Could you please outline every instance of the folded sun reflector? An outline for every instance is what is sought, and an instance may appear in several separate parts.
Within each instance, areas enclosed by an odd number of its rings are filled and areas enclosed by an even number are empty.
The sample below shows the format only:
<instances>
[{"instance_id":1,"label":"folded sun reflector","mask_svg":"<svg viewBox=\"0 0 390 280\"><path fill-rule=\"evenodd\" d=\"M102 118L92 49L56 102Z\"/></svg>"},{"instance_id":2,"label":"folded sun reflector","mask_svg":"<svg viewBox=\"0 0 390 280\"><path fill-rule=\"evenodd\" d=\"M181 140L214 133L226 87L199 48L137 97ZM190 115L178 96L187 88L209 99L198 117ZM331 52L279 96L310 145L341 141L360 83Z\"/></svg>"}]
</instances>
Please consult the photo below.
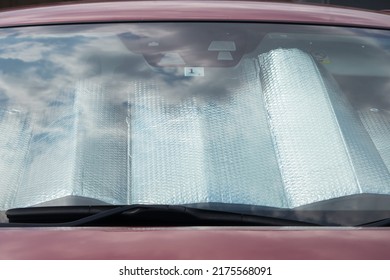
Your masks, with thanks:
<instances>
[{"instance_id":1,"label":"folded sun reflector","mask_svg":"<svg viewBox=\"0 0 390 280\"><path fill-rule=\"evenodd\" d=\"M17 111L0 110L0 172L1 176L0 191L0 209L7 209L13 207L14 200L17 193L19 184L24 171L25 163L27 159L28 148L31 136L31 124L28 118L27 114Z\"/></svg>"},{"instance_id":2,"label":"folded sun reflector","mask_svg":"<svg viewBox=\"0 0 390 280\"><path fill-rule=\"evenodd\" d=\"M348 195L366 192L381 193L390 193L389 173L363 126L358 116L347 102L341 98L339 90L330 80L323 79L320 71L313 60L308 54L296 49L285 50L279 49L270 52L259 57L264 100L268 114L268 120L283 180L289 207L294 207L313 202Z\"/></svg>"},{"instance_id":3,"label":"folded sun reflector","mask_svg":"<svg viewBox=\"0 0 390 280\"><path fill-rule=\"evenodd\" d=\"M317 201L364 192L389 192L389 173L356 113L342 96L330 77L320 71L315 62L309 55L296 49L288 50L280 49L261 55L258 62L260 72L254 68L253 62L246 60L241 62L242 69L236 87L230 88L231 98L222 102L201 102L196 97L174 106L163 99L164 94L158 83L137 84L135 88L136 96L132 113L131 203L187 203L203 201L250 204L283 207L295 207Z\"/></svg>"},{"instance_id":4,"label":"folded sun reflector","mask_svg":"<svg viewBox=\"0 0 390 280\"><path fill-rule=\"evenodd\" d=\"M110 87L100 85L95 81L79 82L74 90L61 93L56 98L56 102L47 107L44 113L28 117L24 114L17 112L0 111L0 171L3 177L0 192L1 209L30 206L70 195L93 198L115 204L124 204L128 202L127 194L128 190L127 181L127 142L128 136L126 118L127 114L126 109L127 95L122 93L122 100L112 93Z\"/></svg>"},{"instance_id":5,"label":"folded sun reflector","mask_svg":"<svg viewBox=\"0 0 390 280\"><path fill-rule=\"evenodd\" d=\"M254 62L249 60L242 62L242 67L234 86L228 88L225 98L215 99L219 92L197 94L182 101L169 99L169 87L163 87L163 81L145 83L139 82L134 85L135 97L134 104L131 108L131 165L131 203L174 203L219 202L285 206L282 184L270 133L267 126L267 117L261 97L260 85ZM217 80L223 85L228 84L228 79L218 77L210 77L205 83L208 85ZM197 80L184 90L206 88L196 86Z\"/></svg>"},{"instance_id":6,"label":"folded sun reflector","mask_svg":"<svg viewBox=\"0 0 390 280\"><path fill-rule=\"evenodd\" d=\"M360 117L343 96L337 86L324 70L319 68L309 55L297 49L277 49L264 54L253 60L245 59L241 62L233 83L229 83L229 77L222 77L218 71L209 76L175 80L173 84L166 81L165 75L151 79L134 81L123 87L104 85L99 81L87 81L78 83L75 90L59 94L56 105L49 106L40 116L4 109L0 112L0 171L3 177L0 189L0 209L29 206L69 195L84 196L115 204L138 203L165 204L180 204L202 202L218 202L248 204L290 208L322 200L358 193L390 193L390 175L382 157L388 161L386 136L382 130L387 118L360 113ZM183 92L178 93L181 98L172 98L172 87L181 82ZM222 88L224 98L217 98Z\"/></svg>"}]
</instances>

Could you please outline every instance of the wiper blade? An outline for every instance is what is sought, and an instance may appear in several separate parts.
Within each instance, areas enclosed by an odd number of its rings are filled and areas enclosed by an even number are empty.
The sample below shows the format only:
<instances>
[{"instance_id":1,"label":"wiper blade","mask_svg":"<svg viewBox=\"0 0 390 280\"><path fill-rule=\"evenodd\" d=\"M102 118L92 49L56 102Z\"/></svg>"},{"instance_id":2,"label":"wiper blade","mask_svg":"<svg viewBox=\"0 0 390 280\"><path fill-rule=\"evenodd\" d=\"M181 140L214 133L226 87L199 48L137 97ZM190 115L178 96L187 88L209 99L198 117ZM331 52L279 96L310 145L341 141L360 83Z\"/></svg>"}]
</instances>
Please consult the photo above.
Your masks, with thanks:
<instances>
[{"instance_id":1,"label":"wiper blade","mask_svg":"<svg viewBox=\"0 0 390 280\"><path fill-rule=\"evenodd\" d=\"M10 223L0 224L3 227L49 227L106 226L322 226L318 224L275 217L243 214L230 212L200 209L182 206L166 205L126 205L124 206L92 206L40 207L20 208L10 209L6 213Z\"/></svg>"},{"instance_id":2,"label":"wiper blade","mask_svg":"<svg viewBox=\"0 0 390 280\"><path fill-rule=\"evenodd\" d=\"M385 218L383 219L382 219L366 223L358 225L356 226L361 227L389 227L390 225L390 218Z\"/></svg>"},{"instance_id":3,"label":"wiper blade","mask_svg":"<svg viewBox=\"0 0 390 280\"><path fill-rule=\"evenodd\" d=\"M13 227L17 226L26 227L43 227L52 226L56 227L67 226L71 227L74 226L80 226L87 225L95 221L103 220L109 217L113 217L124 212L133 209L129 204L125 206L69 206L47 207L14 208L6 211L9 223L0 224L0 227Z\"/></svg>"}]
</instances>

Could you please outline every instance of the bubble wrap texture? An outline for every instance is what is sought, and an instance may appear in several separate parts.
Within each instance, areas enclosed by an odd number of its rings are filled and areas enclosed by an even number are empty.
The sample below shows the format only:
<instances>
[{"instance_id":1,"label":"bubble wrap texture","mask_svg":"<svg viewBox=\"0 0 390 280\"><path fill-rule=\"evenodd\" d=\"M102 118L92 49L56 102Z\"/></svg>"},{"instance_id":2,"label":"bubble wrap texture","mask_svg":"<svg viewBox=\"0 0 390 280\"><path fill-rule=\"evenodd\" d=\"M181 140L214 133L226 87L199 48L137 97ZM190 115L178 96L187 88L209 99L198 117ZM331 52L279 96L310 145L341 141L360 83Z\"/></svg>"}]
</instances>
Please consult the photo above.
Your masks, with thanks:
<instances>
[{"instance_id":1,"label":"bubble wrap texture","mask_svg":"<svg viewBox=\"0 0 390 280\"><path fill-rule=\"evenodd\" d=\"M13 170L1 174L7 174L6 195L1 195L3 209L29 206L70 195L84 196L115 204L127 204L128 189L127 180L127 125L126 121L127 111L127 93L121 93L122 100L112 93L109 87L104 87L96 81L79 82L74 90L59 94L54 103L50 104L43 113L35 116L33 130L29 127L24 119L20 119L17 114L2 118L0 129L1 135L10 135L0 140L8 139L7 143L0 142L0 151L5 151L6 155L1 157L1 166L6 165L7 170ZM13 157L13 162L7 159ZM16 165L11 168L10 164ZM13 191L9 190L12 185Z\"/></svg>"},{"instance_id":2,"label":"bubble wrap texture","mask_svg":"<svg viewBox=\"0 0 390 280\"><path fill-rule=\"evenodd\" d=\"M359 111L360 117L364 125L371 137L373 142L375 145L388 169L390 168L390 113L383 110L379 110L375 108L367 109ZM389 193L389 181L386 181L388 187L384 187L377 190L380 193Z\"/></svg>"},{"instance_id":3,"label":"bubble wrap texture","mask_svg":"<svg viewBox=\"0 0 390 280\"><path fill-rule=\"evenodd\" d=\"M235 86L231 88L231 96L228 102L212 106L204 106L202 110L205 119L204 123L205 149L204 153L208 155L207 159L206 170L209 195L208 201L249 204L282 207L287 207L287 201L269 128L268 129L267 114L263 101L258 70L254 66L254 61L246 60L242 63Z\"/></svg>"},{"instance_id":4,"label":"bubble wrap texture","mask_svg":"<svg viewBox=\"0 0 390 280\"><path fill-rule=\"evenodd\" d=\"M342 135L325 86L316 65L310 56L296 49L285 50L279 49L260 56L261 78L266 109L268 113L269 125L273 139L286 192L289 206L294 207L313 202L361 192L360 191L347 149Z\"/></svg>"},{"instance_id":5,"label":"bubble wrap texture","mask_svg":"<svg viewBox=\"0 0 390 280\"><path fill-rule=\"evenodd\" d=\"M195 96L184 100L177 104L172 104L164 98L158 83L135 83L135 98L131 113L131 171L131 203L172 203L215 202L240 203L275 206L285 206L285 197L270 134L267 127L266 114L262 101L259 81L254 61L246 61L243 65L235 87L229 88L230 96L223 100L201 99Z\"/></svg>"},{"instance_id":6,"label":"bubble wrap texture","mask_svg":"<svg viewBox=\"0 0 390 280\"><path fill-rule=\"evenodd\" d=\"M204 164L203 137L201 133L202 125L200 115L193 100L188 100L176 106L165 102L159 90L159 85L152 82L135 84L135 91L134 102L130 108L130 154L129 158L131 170L131 191L129 199L131 203L152 204L157 203L174 204L207 200L207 192L204 174Z\"/></svg>"},{"instance_id":7,"label":"bubble wrap texture","mask_svg":"<svg viewBox=\"0 0 390 280\"><path fill-rule=\"evenodd\" d=\"M372 110L355 111L326 71L318 67L310 56L296 49L278 49L267 53L254 60L244 59L236 70L233 83L217 71L214 78L207 70L205 76L182 81L182 87L175 87L176 80L167 80L158 75L120 84L91 80L77 83L74 89L59 93L55 100L35 114L5 108L0 110L0 172L2 179L0 190L0 209L28 206L70 195L84 196L115 204L179 204L203 202L239 203L289 208L345 195L361 193L390 193L390 143L387 139L390 134L389 117L387 112ZM173 89L183 90L181 99L176 97ZM212 81L221 83L214 87L209 86ZM221 88L224 93L223 98L218 98Z\"/></svg>"},{"instance_id":8,"label":"bubble wrap texture","mask_svg":"<svg viewBox=\"0 0 390 280\"><path fill-rule=\"evenodd\" d=\"M384 129L382 125L387 123L382 120L374 118L372 121L374 123L365 126L365 118L354 109L345 96L342 95L340 90L335 82L329 74L323 73L324 80L326 84L329 95L342 135L350 158L353 165L353 169L357 177L360 193L390 193L390 174L381 155L383 150L376 144L377 140L374 136L379 134L370 135L373 130L380 127Z\"/></svg>"},{"instance_id":9,"label":"bubble wrap texture","mask_svg":"<svg viewBox=\"0 0 390 280\"><path fill-rule=\"evenodd\" d=\"M127 204L128 188L127 180L128 164L127 155L128 127L126 122L127 112L127 93L119 90L115 89L108 83L103 85L97 80L90 80L86 82L79 83L76 92L75 108L78 113L77 158L76 162L74 189L77 195L93 198L114 204Z\"/></svg>"},{"instance_id":10,"label":"bubble wrap texture","mask_svg":"<svg viewBox=\"0 0 390 280\"><path fill-rule=\"evenodd\" d=\"M31 136L31 124L26 114L18 111L9 111L0 109L0 172L1 176L0 191L0 209L7 209L13 206L13 203L20 183L20 179L23 174Z\"/></svg>"},{"instance_id":11,"label":"bubble wrap texture","mask_svg":"<svg viewBox=\"0 0 390 280\"><path fill-rule=\"evenodd\" d=\"M67 92L59 95L56 103L49 107L40 115L33 116L33 132L29 149L28 158L25 164L25 171L20 186L20 190L16 198L14 207L20 207L33 205L38 203L68 195L72 193L76 157L77 117L73 104L74 96L73 92Z\"/></svg>"}]
</instances>

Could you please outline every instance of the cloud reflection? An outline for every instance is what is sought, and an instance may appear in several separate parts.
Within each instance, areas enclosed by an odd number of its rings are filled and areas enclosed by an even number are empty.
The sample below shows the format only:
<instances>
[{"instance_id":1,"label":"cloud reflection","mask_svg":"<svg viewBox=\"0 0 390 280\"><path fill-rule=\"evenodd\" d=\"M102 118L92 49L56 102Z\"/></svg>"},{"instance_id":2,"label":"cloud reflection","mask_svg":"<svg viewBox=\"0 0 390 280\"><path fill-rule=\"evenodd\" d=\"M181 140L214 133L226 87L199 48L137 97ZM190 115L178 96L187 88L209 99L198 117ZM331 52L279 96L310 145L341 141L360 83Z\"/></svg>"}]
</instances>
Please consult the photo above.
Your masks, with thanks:
<instances>
[{"instance_id":1,"label":"cloud reflection","mask_svg":"<svg viewBox=\"0 0 390 280\"><path fill-rule=\"evenodd\" d=\"M264 49L262 45L255 49L267 30L274 32L275 26L241 25L230 24L223 27L210 24L135 24L52 26L8 29L0 34L0 128L2 139L12 139L19 147L11 146L10 141L0 141L1 152L9 156L0 158L0 172L7 173L11 168L19 172L10 174L8 186L0 188L0 203L6 207L26 206L67 195L80 195L103 200L109 203L122 204L141 202L151 203L162 202L183 203L217 201L236 203L259 203L270 206L286 206L281 180L273 148L265 110L260 97L261 87L254 60ZM206 52L211 40L233 40L245 56L237 66L223 67L215 62L216 53ZM204 77L185 77L183 66L156 67L154 63L165 53L173 51L181 55L187 66L205 67ZM377 36L365 37L355 29L342 29L349 36L358 35L361 41L379 52L374 58L386 57L382 39ZM384 93L389 86L388 81L377 86ZM289 26L286 30L294 31L297 27ZM318 28L323 34L330 30ZM303 28L313 33L317 29ZM18 159L20 167L11 159ZM247 192L242 191L245 185Z\"/></svg>"}]
</instances>

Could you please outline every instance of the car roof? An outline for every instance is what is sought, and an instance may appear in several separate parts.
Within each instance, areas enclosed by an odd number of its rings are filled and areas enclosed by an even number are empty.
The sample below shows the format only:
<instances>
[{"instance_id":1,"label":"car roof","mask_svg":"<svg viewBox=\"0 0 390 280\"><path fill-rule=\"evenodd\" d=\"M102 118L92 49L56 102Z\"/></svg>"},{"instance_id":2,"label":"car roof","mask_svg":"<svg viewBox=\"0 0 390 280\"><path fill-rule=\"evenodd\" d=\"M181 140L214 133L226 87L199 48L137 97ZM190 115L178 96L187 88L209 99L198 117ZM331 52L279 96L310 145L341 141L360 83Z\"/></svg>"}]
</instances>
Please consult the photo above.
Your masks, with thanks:
<instances>
[{"instance_id":1,"label":"car roof","mask_svg":"<svg viewBox=\"0 0 390 280\"><path fill-rule=\"evenodd\" d=\"M244 1L127 1L116 2L78 3L49 5L31 8L21 8L4 11L0 13L0 27L26 26L55 24L113 22L142 21L229 21L264 22L303 23L342 26L357 26L390 29L390 18L389 14L351 9L300 4Z\"/></svg>"}]
</instances>

